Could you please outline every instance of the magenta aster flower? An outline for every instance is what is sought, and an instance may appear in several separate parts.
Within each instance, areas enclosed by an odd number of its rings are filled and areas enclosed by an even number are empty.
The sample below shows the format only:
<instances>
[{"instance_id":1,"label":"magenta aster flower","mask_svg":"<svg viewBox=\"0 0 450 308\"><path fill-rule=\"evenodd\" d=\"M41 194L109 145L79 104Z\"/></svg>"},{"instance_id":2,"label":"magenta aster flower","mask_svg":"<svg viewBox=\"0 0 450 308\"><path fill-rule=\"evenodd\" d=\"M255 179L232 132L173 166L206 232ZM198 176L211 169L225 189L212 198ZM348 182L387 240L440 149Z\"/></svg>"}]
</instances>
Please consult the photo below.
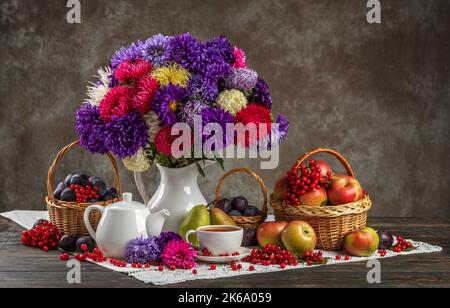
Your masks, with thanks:
<instances>
[{"instance_id":1,"label":"magenta aster flower","mask_svg":"<svg viewBox=\"0 0 450 308\"><path fill-rule=\"evenodd\" d=\"M197 255L197 250L193 248L191 244L183 240L179 241L175 240L168 243L161 255L162 262L166 267L174 266L178 269L193 269L196 265L194 259Z\"/></svg>"},{"instance_id":2,"label":"magenta aster flower","mask_svg":"<svg viewBox=\"0 0 450 308\"><path fill-rule=\"evenodd\" d=\"M177 113L181 105L187 97L186 90L180 87L176 86L172 84L168 84L167 86L163 86L155 95L153 102L153 109L158 115L162 125L165 126L171 126L175 124L177 120Z\"/></svg>"},{"instance_id":3,"label":"magenta aster flower","mask_svg":"<svg viewBox=\"0 0 450 308\"><path fill-rule=\"evenodd\" d=\"M235 46L233 51L234 55L235 61L233 66L236 68L246 68L246 56L243 50Z\"/></svg>"},{"instance_id":4,"label":"magenta aster flower","mask_svg":"<svg viewBox=\"0 0 450 308\"><path fill-rule=\"evenodd\" d=\"M142 46L142 54L143 58L151 63L155 66L158 67L162 65L167 61L165 55L170 42L173 37L167 36L161 34L157 34L159 35L155 35L146 41Z\"/></svg>"},{"instance_id":5,"label":"magenta aster flower","mask_svg":"<svg viewBox=\"0 0 450 308\"><path fill-rule=\"evenodd\" d=\"M75 126L80 138L80 142L81 146L93 153L105 154L108 150L104 144L104 140L105 126L103 122L100 118L99 108L91 105L87 103L80 107L76 114L76 124Z\"/></svg>"},{"instance_id":6,"label":"magenta aster flower","mask_svg":"<svg viewBox=\"0 0 450 308\"><path fill-rule=\"evenodd\" d=\"M105 146L113 153L117 155L121 159L135 155L138 151L140 149L146 146L148 141L148 128L146 122L136 113L132 112L122 117L113 117L110 123L106 124L105 135Z\"/></svg>"}]
</instances>

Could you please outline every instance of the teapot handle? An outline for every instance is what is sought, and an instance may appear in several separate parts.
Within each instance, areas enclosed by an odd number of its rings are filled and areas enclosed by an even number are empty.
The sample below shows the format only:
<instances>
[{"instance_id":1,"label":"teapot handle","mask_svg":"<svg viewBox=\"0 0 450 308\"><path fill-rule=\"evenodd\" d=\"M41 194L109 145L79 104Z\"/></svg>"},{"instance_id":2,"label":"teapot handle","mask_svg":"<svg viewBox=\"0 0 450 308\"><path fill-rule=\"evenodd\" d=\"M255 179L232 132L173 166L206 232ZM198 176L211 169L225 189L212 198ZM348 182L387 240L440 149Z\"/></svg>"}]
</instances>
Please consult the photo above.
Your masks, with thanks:
<instances>
[{"instance_id":1,"label":"teapot handle","mask_svg":"<svg viewBox=\"0 0 450 308\"><path fill-rule=\"evenodd\" d=\"M101 214L102 215L103 215L104 209L104 207L97 205L92 205L87 208L86 209L84 213L84 222L87 229L92 238L96 241L97 241L96 236L96 232L93 228L90 222L89 217L91 211L94 210L99 210Z\"/></svg>"}]
</instances>

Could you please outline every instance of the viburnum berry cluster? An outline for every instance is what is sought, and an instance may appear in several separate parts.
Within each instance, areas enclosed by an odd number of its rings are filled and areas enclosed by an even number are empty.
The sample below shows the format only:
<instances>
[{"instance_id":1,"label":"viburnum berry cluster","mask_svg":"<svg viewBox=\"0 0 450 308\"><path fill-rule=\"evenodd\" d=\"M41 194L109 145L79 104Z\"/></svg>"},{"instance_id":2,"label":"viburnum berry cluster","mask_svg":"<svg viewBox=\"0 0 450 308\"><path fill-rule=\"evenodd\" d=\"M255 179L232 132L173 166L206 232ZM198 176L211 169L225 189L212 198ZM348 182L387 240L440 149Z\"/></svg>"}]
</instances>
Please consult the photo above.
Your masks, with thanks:
<instances>
[{"instance_id":1,"label":"viburnum berry cluster","mask_svg":"<svg viewBox=\"0 0 450 308\"><path fill-rule=\"evenodd\" d=\"M243 259L243 262L248 262L254 264L260 264L266 266L275 265L279 265L283 270L287 265L296 266L298 265L298 261L294 253L288 250L285 250L279 246L271 244L267 244L263 249L253 249L248 257Z\"/></svg>"},{"instance_id":2,"label":"viburnum berry cluster","mask_svg":"<svg viewBox=\"0 0 450 308\"><path fill-rule=\"evenodd\" d=\"M58 248L58 244L60 240L63 235L63 233L58 230L52 223L47 221L43 221L43 222L33 227L33 229L27 231L23 231L22 234L21 241L24 245L36 248L40 248L46 252L50 250L55 250Z\"/></svg>"},{"instance_id":3,"label":"viburnum berry cluster","mask_svg":"<svg viewBox=\"0 0 450 308\"><path fill-rule=\"evenodd\" d=\"M332 180L332 174L329 170L327 173L323 173L319 165L317 165L315 160L311 160L306 164L302 163L298 168L296 167L287 173L288 178L288 182L286 194L285 201L290 204L300 206L299 196L305 195L305 194L314 190L319 190L322 188L327 188L330 184Z\"/></svg>"},{"instance_id":4,"label":"viburnum berry cluster","mask_svg":"<svg viewBox=\"0 0 450 308\"><path fill-rule=\"evenodd\" d=\"M305 251L302 256L302 260L306 262L308 266L312 266L314 264L322 264L326 262L326 260L323 256L323 252L321 251L313 252L315 251Z\"/></svg>"},{"instance_id":5,"label":"viburnum berry cluster","mask_svg":"<svg viewBox=\"0 0 450 308\"><path fill-rule=\"evenodd\" d=\"M405 240L402 236L398 236L396 245L393 246L393 251L397 253L401 253L401 252L410 250L414 249L414 247L412 243Z\"/></svg>"},{"instance_id":6,"label":"viburnum berry cluster","mask_svg":"<svg viewBox=\"0 0 450 308\"><path fill-rule=\"evenodd\" d=\"M76 201L79 203L86 203L88 200L93 199L98 200L100 199L100 195L98 193L98 188L95 186L87 185L84 187L80 185L71 185L70 187L75 193L76 197Z\"/></svg>"}]
</instances>

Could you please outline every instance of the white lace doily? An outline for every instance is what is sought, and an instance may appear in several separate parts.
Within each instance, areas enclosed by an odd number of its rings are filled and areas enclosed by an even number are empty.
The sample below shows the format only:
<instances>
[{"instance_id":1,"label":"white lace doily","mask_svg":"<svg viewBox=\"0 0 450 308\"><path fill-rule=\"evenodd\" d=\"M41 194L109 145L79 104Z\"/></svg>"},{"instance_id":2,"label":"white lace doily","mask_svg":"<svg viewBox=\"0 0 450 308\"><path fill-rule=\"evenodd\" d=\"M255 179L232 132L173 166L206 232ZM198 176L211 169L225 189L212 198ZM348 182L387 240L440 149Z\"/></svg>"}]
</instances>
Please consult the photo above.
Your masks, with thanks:
<instances>
[{"instance_id":1,"label":"white lace doily","mask_svg":"<svg viewBox=\"0 0 450 308\"><path fill-rule=\"evenodd\" d=\"M295 267L289 266L284 269L280 269L279 266L270 266L254 265L255 271L248 271L250 263L242 263L243 267L241 271L232 271L230 265L218 265L216 270L212 271L209 264L205 264L199 263L197 267L197 274L195 275L189 270L178 270L172 271L165 269L162 273L154 266L149 269L135 269L130 267L124 268L120 268L112 265L106 262L102 263L95 263L111 270L127 274L145 283L152 283L156 285L163 285L174 284L193 280L214 279L254 274L293 270L344 263L367 261L371 259L383 259L398 256L438 252L442 251L441 247L430 245L426 243L409 240L415 246L415 250L398 253L391 251L387 251L386 257L381 257L377 254L371 257L363 257L365 258L353 257L347 261L343 259L338 261L334 259L338 253L324 251L324 257L329 258L327 264L307 266L306 264L300 264ZM21 211L14 211L7 213L1 213L0 215L10 219L26 228L32 226L33 222L39 219L47 219L47 212ZM274 219L270 216L268 220Z\"/></svg>"}]
</instances>

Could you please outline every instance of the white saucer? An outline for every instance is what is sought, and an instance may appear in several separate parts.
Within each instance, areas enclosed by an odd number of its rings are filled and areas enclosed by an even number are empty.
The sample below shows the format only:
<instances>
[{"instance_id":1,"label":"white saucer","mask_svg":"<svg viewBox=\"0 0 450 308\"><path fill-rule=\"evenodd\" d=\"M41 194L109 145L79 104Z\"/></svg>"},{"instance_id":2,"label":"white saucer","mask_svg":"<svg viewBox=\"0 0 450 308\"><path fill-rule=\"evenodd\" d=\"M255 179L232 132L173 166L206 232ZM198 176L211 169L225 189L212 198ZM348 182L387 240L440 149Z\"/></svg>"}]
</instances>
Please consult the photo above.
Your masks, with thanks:
<instances>
[{"instance_id":1,"label":"white saucer","mask_svg":"<svg viewBox=\"0 0 450 308\"><path fill-rule=\"evenodd\" d=\"M223 257L217 256L203 256L199 255L195 258L200 261L211 263L229 263L233 261L238 261L250 255L251 251L251 249L244 247L242 247L237 251L241 254L237 256L221 256Z\"/></svg>"}]
</instances>

